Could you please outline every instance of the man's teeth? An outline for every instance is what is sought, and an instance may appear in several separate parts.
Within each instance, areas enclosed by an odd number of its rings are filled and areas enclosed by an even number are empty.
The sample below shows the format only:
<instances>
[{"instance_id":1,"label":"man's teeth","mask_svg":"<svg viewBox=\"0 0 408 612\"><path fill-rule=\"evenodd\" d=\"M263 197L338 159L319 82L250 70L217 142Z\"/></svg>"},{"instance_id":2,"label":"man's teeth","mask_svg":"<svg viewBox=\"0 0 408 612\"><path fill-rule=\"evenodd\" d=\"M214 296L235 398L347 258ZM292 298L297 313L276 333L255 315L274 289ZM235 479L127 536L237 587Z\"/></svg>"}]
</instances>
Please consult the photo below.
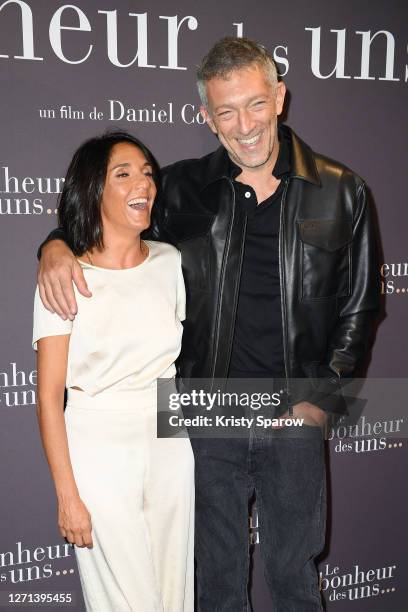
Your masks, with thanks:
<instances>
[{"instance_id":1,"label":"man's teeth","mask_svg":"<svg viewBox=\"0 0 408 612\"><path fill-rule=\"evenodd\" d=\"M249 139L238 139L238 142L241 144L248 145L252 145L256 143L259 139L260 138L260 134L259 134Z\"/></svg>"},{"instance_id":2,"label":"man's teeth","mask_svg":"<svg viewBox=\"0 0 408 612\"><path fill-rule=\"evenodd\" d=\"M134 198L128 202L128 205L134 209L142 209L146 207L148 202L147 198Z\"/></svg>"}]
</instances>

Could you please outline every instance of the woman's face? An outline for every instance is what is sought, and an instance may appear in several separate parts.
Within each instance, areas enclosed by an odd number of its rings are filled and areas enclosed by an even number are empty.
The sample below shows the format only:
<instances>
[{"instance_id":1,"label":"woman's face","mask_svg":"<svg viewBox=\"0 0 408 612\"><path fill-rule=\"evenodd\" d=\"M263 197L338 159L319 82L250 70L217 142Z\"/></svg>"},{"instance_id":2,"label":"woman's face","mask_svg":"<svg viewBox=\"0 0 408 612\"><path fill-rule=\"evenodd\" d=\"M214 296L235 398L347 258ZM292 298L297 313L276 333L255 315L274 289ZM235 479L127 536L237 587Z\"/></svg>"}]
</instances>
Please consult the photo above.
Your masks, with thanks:
<instances>
[{"instance_id":1,"label":"woman's face","mask_svg":"<svg viewBox=\"0 0 408 612\"><path fill-rule=\"evenodd\" d=\"M117 143L112 149L107 169L101 204L101 213L104 229L115 230L119 232L130 232L134 235L138 235L150 225L150 216L157 190L152 175L152 168L141 150L136 146L127 142Z\"/></svg>"}]
</instances>

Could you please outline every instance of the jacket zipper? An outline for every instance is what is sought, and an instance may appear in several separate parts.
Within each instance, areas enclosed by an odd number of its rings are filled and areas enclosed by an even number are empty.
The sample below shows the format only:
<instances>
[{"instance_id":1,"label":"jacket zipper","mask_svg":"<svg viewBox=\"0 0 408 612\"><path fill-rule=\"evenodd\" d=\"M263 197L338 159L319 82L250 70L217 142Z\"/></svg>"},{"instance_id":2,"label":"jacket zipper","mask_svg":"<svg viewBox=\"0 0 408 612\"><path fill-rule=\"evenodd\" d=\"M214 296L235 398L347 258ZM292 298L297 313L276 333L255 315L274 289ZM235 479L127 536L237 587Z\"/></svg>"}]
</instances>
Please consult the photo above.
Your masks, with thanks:
<instances>
[{"instance_id":1,"label":"jacket zipper","mask_svg":"<svg viewBox=\"0 0 408 612\"><path fill-rule=\"evenodd\" d=\"M238 298L241 278L242 270L242 265L244 253L246 232L247 226L247 217L245 214L244 227L243 225L242 238L243 238L242 245L239 262L238 275L236 290L234 295L234 299L232 315L233 332L229 346L227 359L226 364L226 373L228 377L228 375L231 358L234 337L237 307L238 303Z\"/></svg>"},{"instance_id":2,"label":"jacket zipper","mask_svg":"<svg viewBox=\"0 0 408 612\"><path fill-rule=\"evenodd\" d=\"M228 240L227 245L224 251L218 297L216 321L216 331L214 344L213 361L213 365L211 375L211 390L212 390L218 353L220 325L220 315L225 278L225 270L229 252L231 239L231 235L235 213L235 191L231 181L227 179L233 195L233 200L232 213L230 219L228 230Z\"/></svg>"},{"instance_id":3,"label":"jacket zipper","mask_svg":"<svg viewBox=\"0 0 408 612\"><path fill-rule=\"evenodd\" d=\"M288 365L287 332L286 309L286 301L285 284L286 280L284 270L282 263L283 243L283 236L284 222L283 215L288 187L289 183L289 179L287 179L282 197L280 216L279 239L279 266L280 278L281 300L282 327L283 337L284 361L286 384L286 390L289 409L289 416L293 415L292 407L290 404L290 391L288 373L289 369Z\"/></svg>"}]
</instances>

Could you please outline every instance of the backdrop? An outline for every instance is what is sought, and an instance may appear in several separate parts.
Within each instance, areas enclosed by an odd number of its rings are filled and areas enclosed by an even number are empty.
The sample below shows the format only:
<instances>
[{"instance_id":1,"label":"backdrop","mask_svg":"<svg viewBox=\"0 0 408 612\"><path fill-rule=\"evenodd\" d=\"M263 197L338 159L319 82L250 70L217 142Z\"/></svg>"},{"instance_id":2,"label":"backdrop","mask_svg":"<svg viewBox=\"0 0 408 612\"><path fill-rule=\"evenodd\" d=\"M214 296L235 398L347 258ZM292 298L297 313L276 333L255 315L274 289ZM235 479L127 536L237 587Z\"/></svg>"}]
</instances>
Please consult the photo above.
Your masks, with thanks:
<instances>
[{"instance_id":1,"label":"backdrop","mask_svg":"<svg viewBox=\"0 0 408 612\"><path fill-rule=\"evenodd\" d=\"M408 222L406 199L407 17L407 0L337 2L288 0L283 4L274 0L208 2L123 0L74 0L74 5L55 0L10 0L0 3L1 138L0 192L1 297L0 391L1 497L0 544L0 605L7 606L8 592L71 592L74 610L84 610L73 551L58 535L53 487L40 445L35 414L36 371L35 356L31 348L32 306L36 269L36 248L56 222L56 201L71 154L83 139L117 125L134 133L152 148L162 165L182 158L200 156L216 148L218 142L199 118L199 102L195 87L195 65L215 41L226 34L248 35L269 47L288 86L287 121L315 150L342 161L364 177L374 195L382 242L382 289L385 305L368 372L371 378L404 378L406 370L407 327L403 322L408 300L408 264L405 229ZM360 418L360 427L351 443L343 430L332 431L329 449L330 514L328 543L320 564L322 587L329 611L401 612L407 602L406 481L406 439L389 436L395 418L404 420L404 384L390 385L381 397L383 426L375 430L369 415ZM251 595L255 612L272 610L264 582L259 551L259 527L255 508L249 527L254 547L254 566Z\"/></svg>"}]
</instances>

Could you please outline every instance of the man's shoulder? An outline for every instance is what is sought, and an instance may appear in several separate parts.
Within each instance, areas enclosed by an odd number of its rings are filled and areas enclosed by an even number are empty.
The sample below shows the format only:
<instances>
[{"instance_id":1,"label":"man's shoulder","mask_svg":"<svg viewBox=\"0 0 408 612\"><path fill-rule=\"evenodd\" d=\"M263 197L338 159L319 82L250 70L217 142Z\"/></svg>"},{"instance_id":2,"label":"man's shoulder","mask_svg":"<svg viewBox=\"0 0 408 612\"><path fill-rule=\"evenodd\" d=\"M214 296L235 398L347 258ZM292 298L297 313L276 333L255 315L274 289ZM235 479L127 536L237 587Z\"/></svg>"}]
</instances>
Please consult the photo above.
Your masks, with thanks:
<instances>
[{"instance_id":1,"label":"man's shoulder","mask_svg":"<svg viewBox=\"0 0 408 612\"><path fill-rule=\"evenodd\" d=\"M318 152L301 138L288 125L282 125L281 130L290 143L295 171L299 176L308 177L314 182L319 182L322 187L335 185L348 186L357 190L364 185L364 181L361 176L344 163Z\"/></svg>"},{"instance_id":2,"label":"man's shoulder","mask_svg":"<svg viewBox=\"0 0 408 612\"><path fill-rule=\"evenodd\" d=\"M162 170L163 181L166 183L180 180L187 181L197 182L201 183L206 180L208 170L216 155L219 155L220 151L216 150L199 158L193 158L180 160L164 167Z\"/></svg>"},{"instance_id":3,"label":"man's shoulder","mask_svg":"<svg viewBox=\"0 0 408 612\"><path fill-rule=\"evenodd\" d=\"M360 175L344 163L323 154L312 151L319 176L322 183L323 184L327 182L339 181L343 184L349 184L357 189L364 185L365 181Z\"/></svg>"},{"instance_id":4,"label":"man's shoulder","mask_svg":"<svg viewBox=\"0 0 408 612\"><path fill-rule=\"evenodd\" d=\"M206 161L215 153L212 152L202 157L190 158L182 159L167 165L162 170L164 174L183 171L186 168L199 168L203 165L205 165Z\"/></svg>"},{"instance_id":5,"label":"man's shoulder","mask_svg":"<svg viewBox=\"0 0 408 612\"><path fill-rule=\"evenodd\" d=\"M366 183L361 176L345 164L328 156L313 152L314 159L320 183L320 195L321 201L326 203L330 201L338 207L343 206L352 216L357 220L362 209L366 204L371 205L367 193Z\"/></svg>"}]
</instances>

